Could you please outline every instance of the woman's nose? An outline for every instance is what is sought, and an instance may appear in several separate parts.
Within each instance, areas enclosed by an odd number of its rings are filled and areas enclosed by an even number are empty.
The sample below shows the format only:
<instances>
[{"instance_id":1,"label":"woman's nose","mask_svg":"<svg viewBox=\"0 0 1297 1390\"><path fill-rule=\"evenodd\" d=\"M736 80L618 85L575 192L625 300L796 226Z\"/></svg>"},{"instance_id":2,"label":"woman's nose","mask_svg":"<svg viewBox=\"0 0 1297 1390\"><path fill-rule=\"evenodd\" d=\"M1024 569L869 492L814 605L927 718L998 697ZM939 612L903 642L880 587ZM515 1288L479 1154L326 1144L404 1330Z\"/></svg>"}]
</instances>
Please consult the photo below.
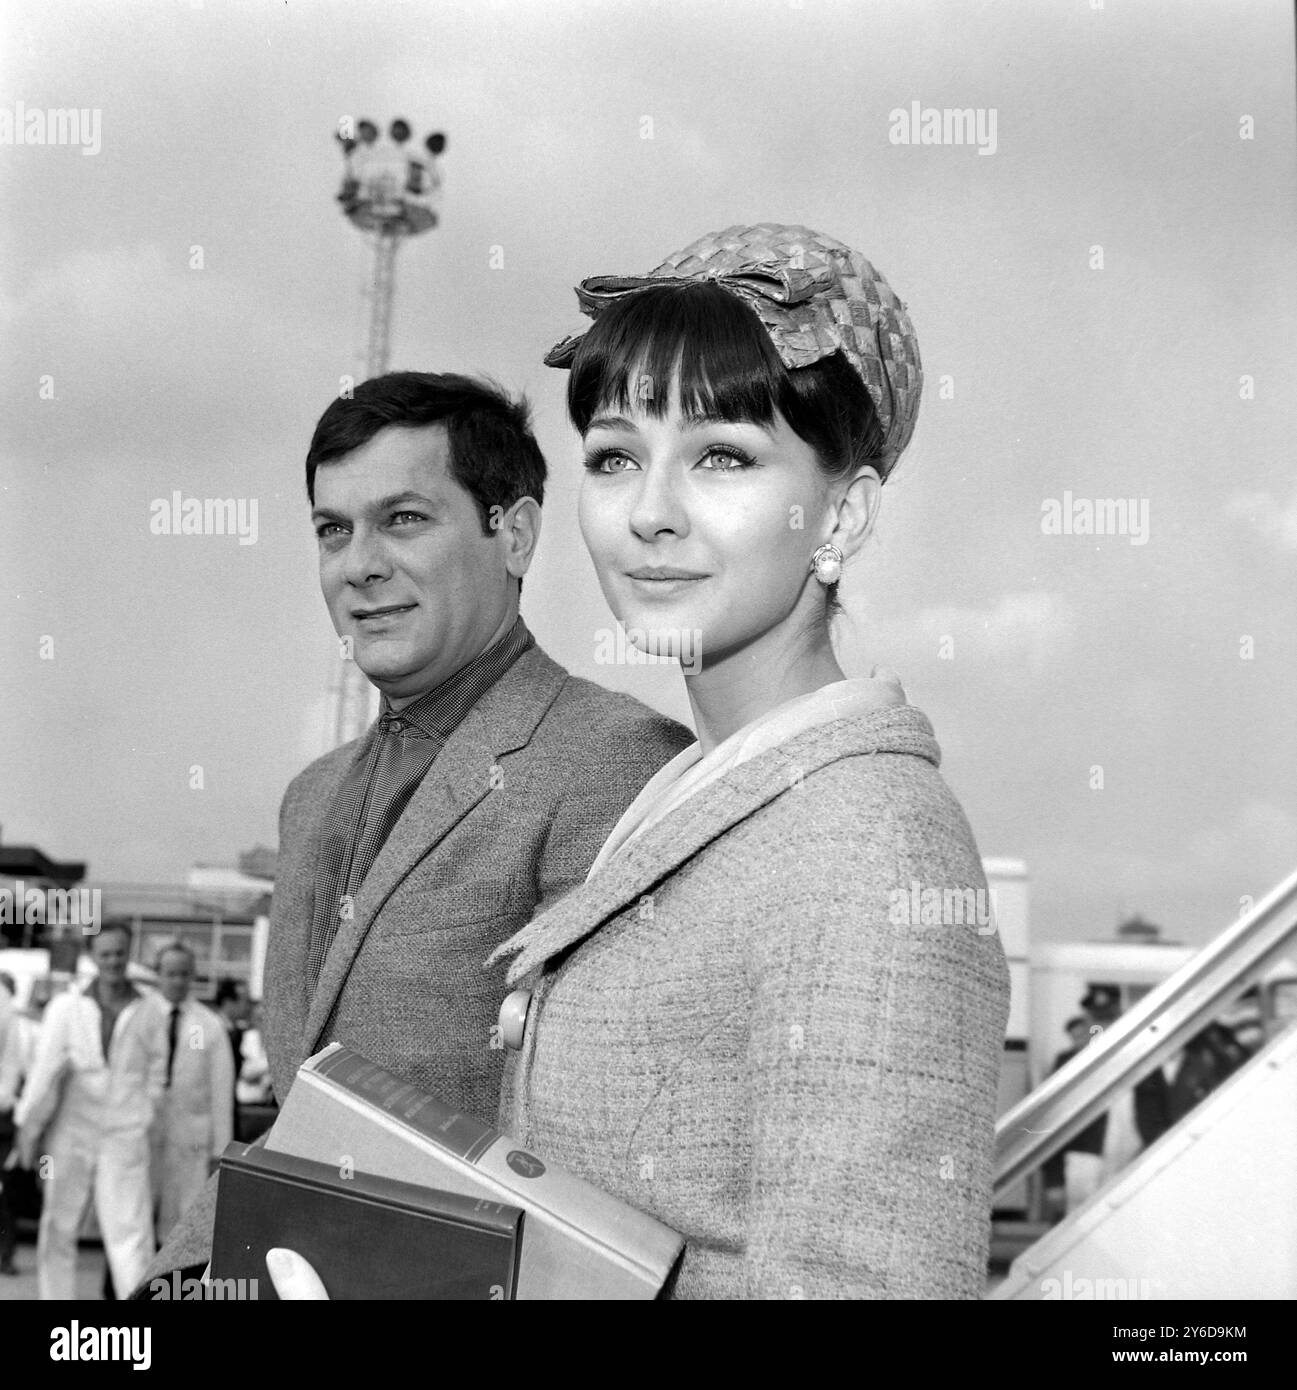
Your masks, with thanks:
<instances>
[{"instance_id":1,"label":"woman's nose","mask_svg":"<svg viewBox=\"0 0 1297 1390\"><path fill-rule=\"evenodd\" d=\"M687 513L680 490L680 477L677 471L665 464L654 464L644 469L639 476L629 516L630 528L642 539L651 540L665 530L678 535L686 535L689 529Z\"/></svg>"}]
</instances>

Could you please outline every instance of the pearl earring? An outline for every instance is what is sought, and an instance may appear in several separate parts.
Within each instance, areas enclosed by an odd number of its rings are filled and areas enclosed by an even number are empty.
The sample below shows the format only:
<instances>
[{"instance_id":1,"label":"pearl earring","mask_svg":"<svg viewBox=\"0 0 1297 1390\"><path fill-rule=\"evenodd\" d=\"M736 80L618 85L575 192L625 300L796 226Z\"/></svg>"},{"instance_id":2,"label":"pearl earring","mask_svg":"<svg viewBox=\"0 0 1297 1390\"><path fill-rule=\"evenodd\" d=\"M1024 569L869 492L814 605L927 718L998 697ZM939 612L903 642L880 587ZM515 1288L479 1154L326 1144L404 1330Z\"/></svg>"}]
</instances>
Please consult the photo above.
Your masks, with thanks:
<instances>
[{"instance_id":1,"label":"pearl earring","mask_svg":"<svg viewBox=\"0 0 1297 1390\"><path fill-rule=\"evenodd\" d=\"M818 581L827 587L837 583L840 577L844 553L833 543L824 543L814 553L812 559L813 570Z\"/></svg>"}]
</instances>

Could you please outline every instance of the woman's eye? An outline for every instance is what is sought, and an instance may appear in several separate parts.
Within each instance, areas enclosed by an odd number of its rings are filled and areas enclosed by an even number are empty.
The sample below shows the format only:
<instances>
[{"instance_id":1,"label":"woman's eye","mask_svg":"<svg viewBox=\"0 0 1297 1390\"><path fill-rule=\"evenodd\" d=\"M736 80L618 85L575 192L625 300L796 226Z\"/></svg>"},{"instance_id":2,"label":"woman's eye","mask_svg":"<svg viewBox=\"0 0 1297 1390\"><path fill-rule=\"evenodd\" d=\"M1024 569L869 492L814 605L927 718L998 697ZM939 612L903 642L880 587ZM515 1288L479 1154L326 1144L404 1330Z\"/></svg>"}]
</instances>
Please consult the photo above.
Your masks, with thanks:
<instances>
[{"instance_id":1,"label":"woman's eye","mask_svg":"<svg viewBox=\"0 0 1297 1390\"><path fill-rule=\"evenodd\" d=\"M720 471L724 472L735 471L754 465L755 460L739 449L714 447L707 450L699 464L707 467L712 471Z\"/></svg>"},{"instance_id":2,"label":"woman's eye","mask_svg":"<svg viewBox=\"0 0 1297 1390\"><path fill-rule=\"evenodd\" d=\"M592 452L585 457L585 466L588 471L608 474L623 471L634 462L629 456L616 450L610 449Z\"/></svg>"}]
</instances>

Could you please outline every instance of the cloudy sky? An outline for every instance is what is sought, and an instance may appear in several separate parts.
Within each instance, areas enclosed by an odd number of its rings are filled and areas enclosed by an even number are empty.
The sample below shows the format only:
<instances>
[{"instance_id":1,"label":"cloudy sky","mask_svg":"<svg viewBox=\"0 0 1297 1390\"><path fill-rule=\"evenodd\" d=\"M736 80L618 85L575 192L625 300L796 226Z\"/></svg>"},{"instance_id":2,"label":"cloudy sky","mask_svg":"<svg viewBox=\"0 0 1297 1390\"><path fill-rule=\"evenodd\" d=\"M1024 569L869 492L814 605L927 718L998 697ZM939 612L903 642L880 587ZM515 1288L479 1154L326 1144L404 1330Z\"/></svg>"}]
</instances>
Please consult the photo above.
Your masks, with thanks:
<instances>
[{"instance_id":1,"label":"cloudy sky","mask_svg":"<svg viewBox=\"0 0 1297 1390\"><path fill-rule=\"evenodd\" d=\"M1293 9L1285 3L1022 0L977 7L960 0L436 0L383 3L135 0L113 5L10 0L2 12L0 108L97 112L99 146L0 144L3 293L0 806L4 839L87 862L94 880L166 882L276 836L277 802L289 778L322 749L336 645L318 591L301 464L312 426L363 348L367 246L337 212L336 122L351 113L447 132L443 225L401 252L392 366L484 371L529 394L552 474L540 554L522 608L542 644L568 668L688 718L677 670L595 664L599 631L611 625L575 524L578 444L562 413L563 375L539 364L550 343L581 326L570 287L589 273L642 271L707 230L763 219L811 225L863 249L907 300L922 346L928 387L914 444L887 490L876 541L844 579L840 656L849 675L886 661L932 720L983 852L1024 858L1033 876L1033 930L1047 940L1109 935L1120 914L1138 910L1178 939L1201 942L1297 864L1297 623L1295 147ZM150 534L150 502L173 494L258 501L258 540ZM914 106L995 112L995 146L895 144L895 112ZM1065 495L1147 507L1147 536L1047 534L1041 516Z\"/></svg>"}]
</instances>

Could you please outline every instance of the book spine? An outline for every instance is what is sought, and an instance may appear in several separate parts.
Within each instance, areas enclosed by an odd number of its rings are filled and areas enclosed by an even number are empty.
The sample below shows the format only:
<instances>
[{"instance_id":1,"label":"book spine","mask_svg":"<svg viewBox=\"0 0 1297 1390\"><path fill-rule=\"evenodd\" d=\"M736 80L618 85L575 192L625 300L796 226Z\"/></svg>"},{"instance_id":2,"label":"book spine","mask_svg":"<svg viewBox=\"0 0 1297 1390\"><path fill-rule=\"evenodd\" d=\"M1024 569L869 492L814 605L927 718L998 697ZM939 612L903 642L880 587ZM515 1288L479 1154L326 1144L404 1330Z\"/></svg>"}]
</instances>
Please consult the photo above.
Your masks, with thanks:
<instances>
[{"instance_id":1,"label":"book spine","mask_svg":"<svg viewBox=\"0 0 1297 1390\"><path fill-rule=\"evenodd\" d=\"M382 1067L338 1045L330 1054L322 1057L311 1068L317 1075L342 1089L350 1091L468 1163L474 1163L500 1136L498 1132L469 1115L455 1111L448 1105L395 1076Z\"/></svg>"}]
</instances>

